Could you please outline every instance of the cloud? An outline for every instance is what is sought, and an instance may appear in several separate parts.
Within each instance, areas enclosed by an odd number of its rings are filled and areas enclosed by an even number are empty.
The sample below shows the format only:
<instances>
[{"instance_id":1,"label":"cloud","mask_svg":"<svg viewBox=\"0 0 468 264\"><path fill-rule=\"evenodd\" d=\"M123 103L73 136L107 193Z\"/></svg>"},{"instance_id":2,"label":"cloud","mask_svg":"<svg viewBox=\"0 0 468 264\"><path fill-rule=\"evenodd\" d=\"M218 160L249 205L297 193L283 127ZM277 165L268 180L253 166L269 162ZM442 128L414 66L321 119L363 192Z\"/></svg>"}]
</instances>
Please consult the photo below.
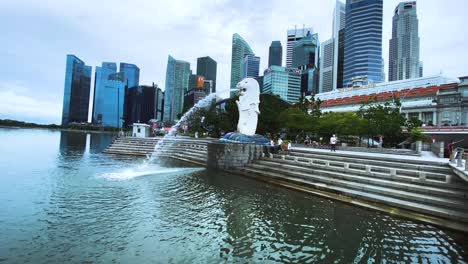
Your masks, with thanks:
<instances>
[{"instance_id":1,"label":"cloud","mask_svg":"<svg viewBox=\"0 0 468 264\"><path fill-rule=\"evenodd\" d=\"M53 123L60 124L61 116L61 110L59 113L56 109L62 109L62 105L55 101L43 100L45 99L39 100L24 93L27 89L24 87L17 84L0 84L0 98L2 98L2 104L0 104L0 118L5 119L14 119L47 124Z\"/></svg>"},{"instance_id":2,"label":"cloud","mask_svg":"<svg viewBox=\"0 0 468 264\"><path fill-rule=\"evenodd\" d=\"M249 43L256 54L261 57L261 73L268 63L268 49L272 40L281 40L283 47L283 64L286 56L286 30L295 26L312 26L322 42L330 38L335 0L316 0L312 1L294 0L257 0L210 0L188 1L177 0L167 1L142 0L130 1L92 0L72 1L50 0L39 1L29 0L0 1L0 24L2 49L0 49L0 84L22 83L23 91L9 90L19 96L25 96L39 102L46 101L58 107L51 112L51 121L61 114L66 54L75 54L93 68L105 61L136 63L141 69L140 82L145 85L154 82L164 89L167 57L170 53L175 58L190 62L192 70L196 71L196 57L209 56L218 61L217 89L221 91L229 89L232 33L238 33ZM468 32L463 27L464 12L468 7L468 2L463 0L452 0L449 5L442 5L439 0L418 1L418 10L421 44L421 58L424 63L425 74L439 73L441 69L448 75L456 77L467 75L468 61L461 58L468 58L468 50L463 47L463 40L468 38ZM400 0L384 0L383 57L388 64L388 42L391 37L392 12Z\"/></svg>"}]
</instances>

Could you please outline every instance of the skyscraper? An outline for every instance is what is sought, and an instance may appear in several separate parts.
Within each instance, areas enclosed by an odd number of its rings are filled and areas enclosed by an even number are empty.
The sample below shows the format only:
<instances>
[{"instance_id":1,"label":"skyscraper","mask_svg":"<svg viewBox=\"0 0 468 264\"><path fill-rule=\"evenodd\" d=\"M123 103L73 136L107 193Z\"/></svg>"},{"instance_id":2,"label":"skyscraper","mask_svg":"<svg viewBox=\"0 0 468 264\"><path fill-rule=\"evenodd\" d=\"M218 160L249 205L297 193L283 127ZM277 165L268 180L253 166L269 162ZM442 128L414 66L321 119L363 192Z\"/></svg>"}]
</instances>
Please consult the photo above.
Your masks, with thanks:
<instances>
[{"instance_id":1,"label":"skyscraper","mask_svg":"<svg viewBox=\"0 0 468 264\"><path fill-rule=\"evenodd\" d=\"M389 62L389 81L401 80L422 77L422 63L419 58L420 52L420 41L418 33L418 22L416 1L400 2L395 9L393 18L392 39L390 39Z\"/></svg>"},{"instance_id":2,"label":"skyscraper","mask_svg":"<svg viewBox=\"0 0 468 264\"><path fill-rule=\"evenodd\" d=\"M304 37L294 43L293 52L292 68L317 68L319 59L319 46L320 46L318 37L318 33L312 34L310 32Z\"/></svg>"},{"instance_id":3,"label":"skyscraper","mask_svg":"<svg viewBox=\"0 0 468 264\"><path fill-rule=\"evenodd\" d=\"M128 88L135 87L139 86L139 82L140 70L136 65L127 63L120 63L120 66L119 71L125 73L125 76L127 80L127 86Z\"/></svg>"},{"instance_id":4,"label":"skyscraper","mask_svg":"<svg viewBox=\"0 0 468 264\"><path fill-rule=\"evenodd\" d=\"M343 32L345 27L345 4L338 0L336 2L333 14L333 21L332 38L322 43L320 55L321 56L320 65L320 77L319 92L327 92L342 87L343 61L344 36Z\"/></svg>"},{"instance_id":5,"label":"skyscraper","mask_svg":"<svg viewBox=\"0 0 468 264\"><path fill-rule=\"evenodd\" d=\"M297 28L293 29L287 30L287 44L286 63L286 67L292 67L293 53L293 48L296 41L300 40L304 37L309 33L310 35L313 31L314 30L311 28L306 28L298 29Z\"/></svg>"},{"instance_id":6,"label":"skyscraper","mask_svg":"<svg viewBox=\"0 0 468 264\"><path fill-rule=\"evenodd\" d=\"M248 54L244 57L242 65L242 79L247 77L254 78L259 76L260 59L261 58L252 54Z\"/></svg>"},{"instance_id":7,"label":"skyscraper","mask_svg":"<svg viewBox=\"0 0 468 264\"><path fill-rule=\"evenodd\" d=\"M299 69L291 68L287 68L279 66L271 66L264 72L263 87L263 93L272 94L278 95L282 99L287 102L291 104L297 103L299 101L301 86L301 72Z\"/></svg>"},{"instance_id":8,"label":"skyscraper","mask_svg":"<svg viewBox=\"0 0 468 264\"><path fill-rule=\"evenodd\" d=\"M190 65L188 62L174 59L173 57L169 55L168 59L166 75L165 91L164 104L164 121L168 121L172 122L178 119L178 115L182 113L183 109L184 92L188 90L189 82L189 78L191 73L190 69Z\"/></svg>"},{"instance_id":9,"label":"skyscraper","mask_svg":"<svg viewBox=\"0 0 468 264\"><path fill-rule=\"evenodd\" d=\"M383 0L346 0L346 6L344 60L343 87L347 87L347 84L351 82L354 77L361 77L365 76L370 83L378 83L383 82L382 57L382 32L383 10Z\"/></svg>"},{"instance_id":10,"label":"skyscraper","mask_svg":"<svg viewBox=\"0 0 468 264\"><path fill-rule=\"evenodd\" d=\"M117 67L116 63L112 62L103 62L101 67L96 67L95 73L94 94L92 120L93 123L102 123L102 116L104 103L105 99L104 86L108 79L111 74L115 74L117 71ZM102 114L99 116L97 115Z\"/></svg>"},{"instance_id":11,"label":"skyscraper","mask_svg":"<svg viewBox=\"0 0 468 264\"><path fill-rule=\"evenodd\" d=\"M322 43L321 48L320 72L319 87L319 93L327 92L334 90L334 85L333 87L334 79L334 60L333 62L334 54L334 48L335 40L336 39L332 38Z\"/></svg>"},{"instance_id":12,"label":"skyscraper","mask_svg":"<svg viewBox=\"0 0 468 264\"><path fill-rule=\"evenodd\" d=\"M239 35L235 32L232 39L232 49L231 70L231 74L230 89L234 89L239 81L242 79L242 63L245 55L250 54L254 54L251 48L245 40ZM234 94L232 91L231 96L232 98Z\"/></svg>"},{"instance_id":13,"label":"skyscraper","mask_svg":"<svg viewBox=\"0 0 468 264\"><path fill-rule=\"evenodd\" d=\"M204 57L197 58L197 70L196 74L204 76L206 80L212 80L213 82L212 92L216 92L216 83L217 67L217 63L215 60L208 56Z\"/></svg>"},{"instance_id":14,"label":"skyscraper","mask_svg":"<svg viewBox=\"0 0 468 264\"><path fill-rule=\"evenodd\" d=\"M293 49L293 56L292 67L297 68L301 70L301 95L305 96L308 95L315 94L319 92L318 81L318 73L319 51L320 45L317 33L312 34L308 31L307 35L300 40L295 42Z\"/></svg>"},{"instance_id":15,"label":"skyscraper","mask_svg":"<svg viewBox=\"0 0 468 264\"><path fill-rule=\"evenodd\" d=\"M282 46L280 41L272 41L272 42L269 48L269 54L268 67L273 66L271 65L282 66Z\"/></svg>"},{"instance_id":16,"label":"skyscraper","mask_svg":"<svg viewBox=\"0 0 468 264\"><path fill-rule=\"evenodd\" d=\"M160 121L159 117L161 110L162 104L161 100L162 91L157 85L153 83L152 86L145 85L141 85L137 87L133 87L128 89L128 93L126 99L126 120L127 126L137 122L142 123L148 123L152 119L157 119Z\"/></svg>"},{"instance_id":17,"label":"skyscraper","mask_svg":"<svg viewBox=\"0 0 468 264\"><path fill-rule=\"evenodd\" d=\"M88 121L88 114L90 91L92 66L86 66L84 62L74 55L67 55L65 78L64 92L62 116L62 125L67 125L70 123L75 122L79 123Z\"/></svg>"},{"instance_id":18,"label":"skyscraper","mask_svg":"<svg viewBox=\"0 0 468 264\"><path fill-rule=\"evenodd\" d=\"M108 75L108 76L101 85L101 95L104 99L101 107L99 112L97 112L97 117L98 123L102 123L102 126L120 128L122 127L124 119L124 106L126 90L126 80L125 73L119 72Z\"/></svg>"}]
</instances>

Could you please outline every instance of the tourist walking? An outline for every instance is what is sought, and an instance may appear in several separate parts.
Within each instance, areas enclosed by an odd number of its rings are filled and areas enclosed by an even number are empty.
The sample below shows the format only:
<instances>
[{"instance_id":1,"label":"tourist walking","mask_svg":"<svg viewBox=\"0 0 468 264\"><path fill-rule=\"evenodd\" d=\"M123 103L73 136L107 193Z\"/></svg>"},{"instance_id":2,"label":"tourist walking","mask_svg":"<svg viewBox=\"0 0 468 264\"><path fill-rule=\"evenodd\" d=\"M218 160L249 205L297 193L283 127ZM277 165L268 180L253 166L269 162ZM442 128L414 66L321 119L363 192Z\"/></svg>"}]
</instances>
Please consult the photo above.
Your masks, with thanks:
<instances>
[{"instance_id":1,"label":"tourist walking","mask_svg":"<svg viewBox=\"0 0 468 264\"><path fill-rule=\"evenodd\" d=\"M299 140L299 135L297 134L295 138L295 144L298 144Z\"/></svg>"},{"instance_id":2,"label":"tourist walking","mask_svg":"<svg viewBox=\"0 0 468 264\"><path fill-rule=\"evenodd\" d=\"M332 152L336 152L336 148L337 138L334 133L330 139L331 150Z\"/></svg>"}]
</instances>

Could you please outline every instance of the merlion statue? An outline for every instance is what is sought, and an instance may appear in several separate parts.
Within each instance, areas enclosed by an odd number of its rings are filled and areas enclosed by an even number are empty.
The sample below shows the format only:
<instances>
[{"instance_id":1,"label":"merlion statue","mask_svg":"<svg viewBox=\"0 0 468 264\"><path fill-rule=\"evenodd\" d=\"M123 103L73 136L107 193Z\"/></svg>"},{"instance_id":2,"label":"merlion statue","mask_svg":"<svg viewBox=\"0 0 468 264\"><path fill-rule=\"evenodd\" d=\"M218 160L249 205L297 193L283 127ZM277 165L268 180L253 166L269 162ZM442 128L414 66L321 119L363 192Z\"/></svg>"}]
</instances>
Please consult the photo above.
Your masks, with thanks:
<instances>
[{"instance_id":1,"label":"merlion statue","mask_svg":"<svg viewBox=\"0 0 468 264\"><path fill-rule=\"evenodd\" d=\"M236 103L238 107L239 113L239 118L237 126L237 131L242 134L249 136L255 135L258 120L258 116L260 113L259 108L260 98L259 100L260 93L259 84L255 79L251 78L245 78L237 84L236 88L239 89L239 99Z\"/></svg>"},{"instance_id":2,"label":"merlion statue","mask_svg":"<svg viewBox=\"0 0 468 264\"><path fill-rule=\"evenodd\" d=\"M239 82L236 87L240 96L238 101L236 101L239 112L239 118L237 126L237 132L229 132L225 136L219 140L222 142L247 143L268 146L270 145L270 141L266 138L264 136L255 134L258 120L260 99L260 91L258 82L252 78L246 78Z\"/></svg>"}]
</instances>

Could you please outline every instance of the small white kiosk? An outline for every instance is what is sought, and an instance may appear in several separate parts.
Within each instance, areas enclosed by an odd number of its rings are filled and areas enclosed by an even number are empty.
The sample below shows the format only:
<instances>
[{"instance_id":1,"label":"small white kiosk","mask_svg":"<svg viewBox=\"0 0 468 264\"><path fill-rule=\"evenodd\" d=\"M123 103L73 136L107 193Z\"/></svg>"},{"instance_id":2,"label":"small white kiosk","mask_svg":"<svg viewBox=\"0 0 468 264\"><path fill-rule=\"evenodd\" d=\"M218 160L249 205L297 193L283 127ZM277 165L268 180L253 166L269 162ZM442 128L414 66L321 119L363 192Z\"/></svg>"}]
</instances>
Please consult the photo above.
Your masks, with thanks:
<instances>
[{"instance_id":1,"label":"small white kiosk","mask_svg":"<svg viewBox=\"0 0 468 264\"><path fill-rule=\"evenodd\" d=\"M136 123L133 124L133 129L132 136L135 137L143 138L145 137L149 137L150 130L150 126L146 124Z\"/></svg>"}]
</instances>

